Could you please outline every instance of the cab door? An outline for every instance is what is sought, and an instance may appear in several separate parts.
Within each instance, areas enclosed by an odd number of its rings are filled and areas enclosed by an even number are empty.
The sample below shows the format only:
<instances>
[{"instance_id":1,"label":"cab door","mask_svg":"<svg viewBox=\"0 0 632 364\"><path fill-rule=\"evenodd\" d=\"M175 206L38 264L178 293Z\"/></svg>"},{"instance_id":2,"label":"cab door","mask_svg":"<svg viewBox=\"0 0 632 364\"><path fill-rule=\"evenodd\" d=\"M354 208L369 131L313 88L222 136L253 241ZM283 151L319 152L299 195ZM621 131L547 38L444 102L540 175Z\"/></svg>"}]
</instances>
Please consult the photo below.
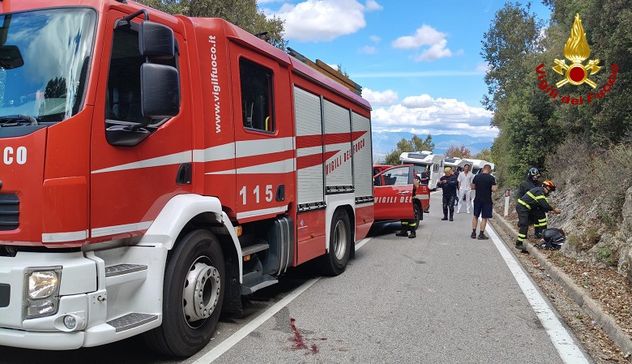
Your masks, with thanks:
<instances>
[{"instance_id":1,"label":"cab door","mask_svg":"<svg viewBox=\"0 0 632 364\"><path fill-rule=\"evenodd\" d=\"M126 238L142 235L172 196L191 191L190 166L192 159L192 129L189 103L191 98L189 88L188 55L183 36L174 28L176 42L180 45L178 55L169 59L157 59L142 57L139 50L139 16L130 23L118 21L130 14L112 8L106 15L102 47L103 55L100 64L97 97L92 128L91 179L91 237L98 240ZM162 119L152 119L147 126L143 126L145 119L141 111L141 64L158 63L179 69L180 95L180 112L175 116ZM152 13L152 21L166 26L169 22Z\"/></svg>"},{"instance_id":2,"label":"cab door","mask_svg":"<svg viewBox=\"0 0 632 364\"><path fill-rule=\"evenodd\" d=\"M289 71L285 63L272 57L263 55L239 43L230 42L230 64L233 82L233 108L236 112L234 133L235 139L236 178L234 211L237 221L241 223L268 218L287 213L289 209L289 202L294 200L294 166L295 160Z\"/></svg>"},{"instance_id":3,"label":"cab door","mask_svg":"<svg viewBox=\"0 0 632 364\"><path fill-rule=\"evenodd\" d=\"M413 184L413 175L412 166L406 165L389 168L374 177L374 192L375 202L374 209L375 221L386 220L391 220L410 219L414 218L414 213L412 200Z\"/></svg>"}]
</instances>

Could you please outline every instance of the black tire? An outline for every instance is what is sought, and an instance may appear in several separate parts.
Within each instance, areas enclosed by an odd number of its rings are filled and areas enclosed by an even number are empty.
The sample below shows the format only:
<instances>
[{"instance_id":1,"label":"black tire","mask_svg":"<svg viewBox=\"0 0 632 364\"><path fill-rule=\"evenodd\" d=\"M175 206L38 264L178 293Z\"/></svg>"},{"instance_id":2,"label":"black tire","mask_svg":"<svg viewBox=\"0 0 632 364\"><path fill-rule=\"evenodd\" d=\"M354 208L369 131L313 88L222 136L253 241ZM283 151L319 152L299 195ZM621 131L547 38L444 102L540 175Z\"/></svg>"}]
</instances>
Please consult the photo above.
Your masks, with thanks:
<instances>
[{"instance_id":1,"label":"black tire","mask_svg":"<svg viewBox=\"0 0 632 364\"><path fill-rule=\"evenodd\" d=\"M349 217L344 210L338 209L334 214L331 223L330 232L329 251L322 259L322 266L324 275L335 276L340 274L345 271L350 256L350 252L352 248L352 241L351 226ZM335 243L337 239L339 243Z\"/></svg>"},{"instance_id":2,"label":"black tire","mask_svg":"<svg viewBox=\"0 0 632 364\"><path fill-rule=\"evenodd\" d=\"M213 234L205 230L195 230L188 233L178 241L176 247L170 252L164 278L163 301L163 320L161 326L145 334L144 339L149 346L156 351L172 357L188 357L194 354L207 345L215 331L221 312L225 288L225 268L224 259L220 243ZM209 317L191 323L185 316L184 299L185 281L188 281L189 273L194 271L193 266L199 262L216 269L215 273L219 274L219 299ZM211 292L218 292L215 288ZM206 284L204 289L206 293Z\"/></svg>"}]
</instances>

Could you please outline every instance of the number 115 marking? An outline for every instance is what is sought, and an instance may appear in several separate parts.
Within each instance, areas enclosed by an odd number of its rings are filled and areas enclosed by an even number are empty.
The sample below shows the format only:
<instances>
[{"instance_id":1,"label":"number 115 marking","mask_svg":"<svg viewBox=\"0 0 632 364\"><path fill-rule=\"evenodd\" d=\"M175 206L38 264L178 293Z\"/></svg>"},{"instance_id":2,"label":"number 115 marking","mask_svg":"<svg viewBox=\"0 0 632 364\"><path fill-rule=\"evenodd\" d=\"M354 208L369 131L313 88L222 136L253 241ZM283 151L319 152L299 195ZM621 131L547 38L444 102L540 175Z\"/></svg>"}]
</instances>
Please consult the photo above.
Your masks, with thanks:
<instances>
[{"instance_id":1,"label":"number 115 marking","mask_svg":"<svg viewBox=\"0 0 632 364\"><path fill-rule=\"evenodd\" d=\"M264 190L265 196L265 202L272 202L273 198L273 192L272 185L266 185ZM252 190L252 195L254 195L255 203L260 203L261 185L256 185ZM242 199L242 204L247 206L248 196L248 190L246 186L243 186L239 193Z\"/></svg>"}]
</instances>

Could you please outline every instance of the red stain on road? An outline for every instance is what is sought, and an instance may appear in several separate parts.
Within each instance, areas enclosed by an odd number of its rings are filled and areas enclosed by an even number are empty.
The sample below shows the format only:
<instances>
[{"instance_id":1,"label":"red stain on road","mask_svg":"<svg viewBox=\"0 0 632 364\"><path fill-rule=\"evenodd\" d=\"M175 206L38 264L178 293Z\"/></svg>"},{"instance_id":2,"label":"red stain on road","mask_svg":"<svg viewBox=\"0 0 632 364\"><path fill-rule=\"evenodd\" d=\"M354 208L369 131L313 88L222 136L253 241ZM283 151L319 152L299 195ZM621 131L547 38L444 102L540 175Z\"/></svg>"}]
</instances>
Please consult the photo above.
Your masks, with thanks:
<instances>
[{"instance_id":1,"label":"red stain on road","mask_svg":"<svg viewBox=\"0 0 632 364\"><path fill-rule=\"evenodd\" d=\"M294 318L290 318L290 327L292 331L293 335L294 345L294 349L305 349L308 347L307 346L302 335L296 326L296 321Z\"/></svg>"},{"instance_id":2,"label":"red stain on road","mask_svg":"<svg viewBox=\"0 0 632 364\"><path fill-rule=\"evenodd\" d=\"M293 343L293 349L298 350L308 350L308 353L315 354L319 353L319 349L316 344L312 344L308 348L308 344L300 331L296 325L296 321L294 318L290 318L290 328L293 335L292 339ZM322 340L326 340L324 337Z\"/></svg>"}]
</instances>

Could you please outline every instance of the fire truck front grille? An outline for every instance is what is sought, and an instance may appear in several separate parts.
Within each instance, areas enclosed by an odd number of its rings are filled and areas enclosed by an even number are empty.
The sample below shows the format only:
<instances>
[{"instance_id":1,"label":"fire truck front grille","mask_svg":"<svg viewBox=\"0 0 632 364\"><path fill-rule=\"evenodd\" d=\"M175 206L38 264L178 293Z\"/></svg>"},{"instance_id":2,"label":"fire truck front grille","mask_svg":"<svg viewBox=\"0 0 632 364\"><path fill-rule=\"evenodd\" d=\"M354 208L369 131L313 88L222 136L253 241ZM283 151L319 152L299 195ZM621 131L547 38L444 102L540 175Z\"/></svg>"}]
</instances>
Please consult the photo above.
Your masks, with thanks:
<instances>
[{"instance_id":1,"label":"fire truck front grille","mask_svg":"<svg viewBox=\"0 0 632 364\"><path fill-rule=\"evenodd\" d=\"M0 231L4 231L17 229L19 225L19 200L18 196L14 193L0 194Z\"/></svg>"}]
</instances>

